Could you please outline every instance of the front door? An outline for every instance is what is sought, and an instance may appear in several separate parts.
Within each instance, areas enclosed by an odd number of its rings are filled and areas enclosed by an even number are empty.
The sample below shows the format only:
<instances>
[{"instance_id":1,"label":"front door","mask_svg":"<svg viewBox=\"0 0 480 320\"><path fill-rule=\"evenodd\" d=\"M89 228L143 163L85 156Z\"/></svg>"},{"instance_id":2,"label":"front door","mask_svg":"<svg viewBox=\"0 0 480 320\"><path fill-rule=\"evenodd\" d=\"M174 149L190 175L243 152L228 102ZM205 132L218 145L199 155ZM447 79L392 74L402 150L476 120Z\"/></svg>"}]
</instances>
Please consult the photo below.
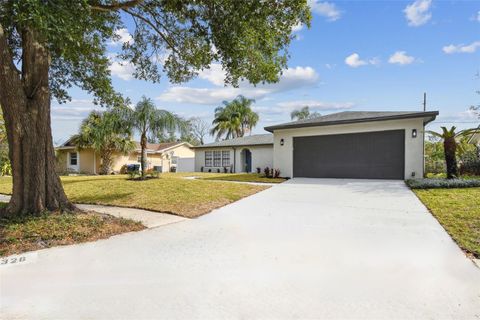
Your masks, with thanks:
<instances>
[{"instance_id":1,"label":"front door","mask_svg":"<svg viewBox=\"0 0 480 320\"><path fill-rule=\"evenodd\" d=\"M246 149L245 152L245 166L246 172L252 172L252 163L251 154L250 150Z\"/></svg>"}]
</instances>

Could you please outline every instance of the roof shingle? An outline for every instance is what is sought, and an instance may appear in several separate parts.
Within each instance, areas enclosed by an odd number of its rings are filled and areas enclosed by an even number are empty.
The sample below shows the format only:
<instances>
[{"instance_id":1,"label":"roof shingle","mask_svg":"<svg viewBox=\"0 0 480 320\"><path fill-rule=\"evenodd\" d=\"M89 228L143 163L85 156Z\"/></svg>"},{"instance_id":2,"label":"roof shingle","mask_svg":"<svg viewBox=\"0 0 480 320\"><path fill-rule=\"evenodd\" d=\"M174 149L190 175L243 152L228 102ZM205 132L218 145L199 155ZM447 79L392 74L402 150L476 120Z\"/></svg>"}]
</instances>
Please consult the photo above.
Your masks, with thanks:
<instances>
[{"instance_id":1,"label":"roof shingle","mask_svg":"<svg viewBox=\"0 0 480 320\"><path fill-rule=\"evenodd\" d=\"M200 148L221 147L235 147L239 146L260 145L273 145L273 134L257 134L259 135L254 135L237 138L210 143L199 146L193 148Z\"/></svg>"}]
</instances>

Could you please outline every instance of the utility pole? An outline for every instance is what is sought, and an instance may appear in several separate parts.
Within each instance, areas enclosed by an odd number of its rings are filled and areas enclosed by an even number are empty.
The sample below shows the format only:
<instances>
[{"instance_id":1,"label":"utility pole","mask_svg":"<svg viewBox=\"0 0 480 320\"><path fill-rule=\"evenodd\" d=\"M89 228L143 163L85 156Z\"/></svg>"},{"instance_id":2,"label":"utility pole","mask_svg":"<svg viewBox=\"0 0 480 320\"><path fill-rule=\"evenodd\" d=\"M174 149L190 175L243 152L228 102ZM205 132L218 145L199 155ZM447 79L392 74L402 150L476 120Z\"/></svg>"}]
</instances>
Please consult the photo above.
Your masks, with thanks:
<instances>
[{"instance_id":1,"label":"utility pole","mask_svg":"<svg viewBox=\"0 0 480 320\"><path fill-rule=\"evenodd\" d=\"M425 113L426 109L426 101L427 103L426 98L427 100L426 96L426 92L424 92L423 101L423 110Z\"/></svg>"}]
</instances>

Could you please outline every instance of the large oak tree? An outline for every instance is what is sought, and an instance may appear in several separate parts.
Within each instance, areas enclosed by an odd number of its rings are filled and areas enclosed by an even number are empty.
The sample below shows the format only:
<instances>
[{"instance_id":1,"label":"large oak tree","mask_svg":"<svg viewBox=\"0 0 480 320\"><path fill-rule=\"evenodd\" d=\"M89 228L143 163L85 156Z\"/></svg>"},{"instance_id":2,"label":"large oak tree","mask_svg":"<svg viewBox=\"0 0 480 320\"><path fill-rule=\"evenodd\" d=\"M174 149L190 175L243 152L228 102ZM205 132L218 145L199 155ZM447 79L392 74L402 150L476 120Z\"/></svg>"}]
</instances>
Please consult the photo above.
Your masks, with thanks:
<instances>
[{"instance_id":1,"label":"large oak tree","mask_svg":"<svg viewBox=\"0 0 480 320\"><path fill-rule=\"evenodd\" d=\"M134 64L136 78L157 82L164 73L173 84L190 80L213 62L220 62L226 73L226 84L237 85L242 78L256 84L262 82L275 82L286 65L292 28L299 23L309 24L310 12L305 0L76 0L0 0L0 102L6 122L10 157L13 168L13 194L6 211L10 214L38 213L44 210L73 209L66 197L58 176L55 172L50 117L50 103L52 98L64 103L69 100L68 89L74 85L94 95L96 103L110 106L124 103L123 98L117 94L112 86L109 69L110 60L106 47L120 29L127 27L133 33L133 42L124 43L119 59Z\"/></svg>"}]
</instances>

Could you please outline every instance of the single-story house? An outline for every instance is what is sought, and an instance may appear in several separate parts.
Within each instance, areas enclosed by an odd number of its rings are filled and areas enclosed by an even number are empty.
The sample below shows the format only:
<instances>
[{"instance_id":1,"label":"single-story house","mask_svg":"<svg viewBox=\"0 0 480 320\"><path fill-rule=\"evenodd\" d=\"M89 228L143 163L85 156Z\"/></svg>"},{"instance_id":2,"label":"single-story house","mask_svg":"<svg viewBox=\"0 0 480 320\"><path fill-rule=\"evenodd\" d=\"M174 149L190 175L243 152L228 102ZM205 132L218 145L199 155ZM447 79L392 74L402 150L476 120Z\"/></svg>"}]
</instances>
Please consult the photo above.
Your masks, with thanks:
<instances>
[{"instance_id":1,"label":"single-story house","mask_svg":"<svg viewBox=\"0 0 480 320\"><path fill-rule=\"evenodd\" d=\"M424 173L424 126L436 118L438 111L420 112L379 112L348 111L266 127L272 135L258 135L212 143L195 148L195 170L199 171L207 169L212 171L230 164L233 172L254 172L257 167L272 167L280 170L281 176L286 177L393 179L422 178ZM258 141L262 141L259 152L254 152Z\"/></svg>"},{"instance_id":2,"label":"single-story house","mask_svg":"<svg viewBox=\"0 0 480 320\"><path fill-rule=\"evenodd\" d=\"M255 172L257 167L263 169L266 167L272 168L273 164L273 134L260 134L215 142L194 147L195 153L195 171L212 172L224 172L225 170L229 172Z\"/></svg>"},{"instance_id":3,"label":"single-story house","mask_svg":"<svg viewBox=\"0 0 480 320\"><path fill-rule=\"evenodd\" d=\"M78 149L70 140L56 148L58 172L72 172L88 174L96 174L100 172L101 159L99 153L90 148ZM186 142L170 142L172 143L147 144L147 169L155 169L162 172L169 172L172 167L176 167L180 160L191 160L191 167L188 171L193 171L194 153L191 145ZM140 165L141 153L140 142L135 142L136 146L135 150L126 155L119 152L114 153L112 169L113 173L119 173L124 165L135 164ZM184 167L182 171L186 171ZM181 162L186 164L186 161Z\"/></svg>"}]
</instances>

